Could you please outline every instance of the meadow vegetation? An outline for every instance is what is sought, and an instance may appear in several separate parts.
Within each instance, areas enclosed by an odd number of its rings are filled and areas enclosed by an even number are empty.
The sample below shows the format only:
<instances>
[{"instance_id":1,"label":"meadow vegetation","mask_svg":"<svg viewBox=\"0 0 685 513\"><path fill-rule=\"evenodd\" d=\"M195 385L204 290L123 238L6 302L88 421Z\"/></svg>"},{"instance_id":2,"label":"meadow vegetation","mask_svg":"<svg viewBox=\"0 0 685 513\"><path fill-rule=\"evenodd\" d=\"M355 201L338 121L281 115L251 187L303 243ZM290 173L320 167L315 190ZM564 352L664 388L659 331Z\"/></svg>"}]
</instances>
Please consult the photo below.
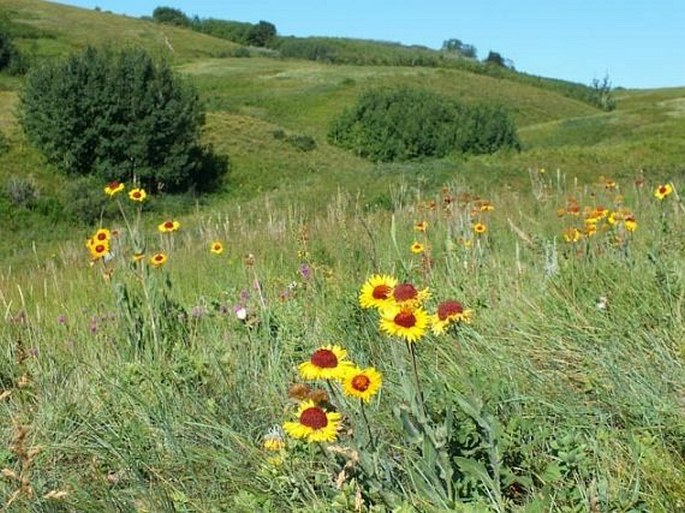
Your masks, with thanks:
<instances>
[{"instance_id":1,"label":"meadow vegetation","mask_svg":"<svg viewBox=\"0 0 685 513\"><path fill-rule=\"evenodd\" d=\"M29 142L16 116L25 77L0 74L0 306L0 496L4 511L359 512L673 512L685 509L685 266L685 205L682 199L685 89L613 92L617 108L608 112L524 75L473 73L465 68L342 64L280 58L248 48L249 57L230 57L239 45L183 28L31 0L0 0L15 47L38 60L112 41L114 33L166 60L196 88L207 115L200 140L231 161L230 171L212 195L157 193L129 176L112 182L102 175L77 181L57 170ZM372 162L330 143L327 136L335 120L369 90L415 88L469 105L504 104L516 126L522 149L398 162Z\"/></svg>"}]
</instances>

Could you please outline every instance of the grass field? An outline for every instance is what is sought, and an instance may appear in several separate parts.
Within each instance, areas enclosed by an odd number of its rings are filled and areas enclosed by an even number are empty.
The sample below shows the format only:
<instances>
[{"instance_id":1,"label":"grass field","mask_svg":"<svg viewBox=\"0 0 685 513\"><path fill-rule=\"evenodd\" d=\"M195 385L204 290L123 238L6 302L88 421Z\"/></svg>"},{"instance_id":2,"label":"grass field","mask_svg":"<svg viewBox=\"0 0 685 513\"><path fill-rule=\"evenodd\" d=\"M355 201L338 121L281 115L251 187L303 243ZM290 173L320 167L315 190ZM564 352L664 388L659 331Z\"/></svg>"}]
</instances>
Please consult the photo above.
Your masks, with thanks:
<instances>
[{"instance_id":1,"label":"grass field","mask_svg":"<svg viewBox=\"0 0 685 513\"><path fill-rule=\"evenodd\" d=\"M125 190L109 200L113 217L71 219L65 214L83 192L50 167L27 142L15 118L21 78L0 76L0 128L9 146L0 156L0 307L0 509L9 512L409 512L673 512L685 510L685 205L683 201L685 88L644 91L616 91L617 109L606 113L545 87L448 68L337 65L262 57L232 58L233 43L129 18L35 1L0 0L0 12L11 12L13 23L30 25L22 45L46 57L121 35L162 54L170 36L178 71L197 86L208 111L203 138L232 161L222 191L205 198L151 196L143 203L130 201ZM524 147L522 152L376 165L326 143L328 124L368 87L418 85L470 102L497 100L512 109ZM18 176L33 182L41 208L16 206L6 195L8 184ZM93 260L84 241L105 227L111 256ZM349 374L312 364L331 354L360 368ZM419 294L412 304L388 301L375 308L389 292ZM313 137L317 147L305 152L287 141L297 135ZM363 373L374 387L356 389L368 402L351 393L352 378ZM178 230L162 234L157 225L178 220ZM105 184L92 184L89 193L100 194Z\"/></svg>"}]
</instances>

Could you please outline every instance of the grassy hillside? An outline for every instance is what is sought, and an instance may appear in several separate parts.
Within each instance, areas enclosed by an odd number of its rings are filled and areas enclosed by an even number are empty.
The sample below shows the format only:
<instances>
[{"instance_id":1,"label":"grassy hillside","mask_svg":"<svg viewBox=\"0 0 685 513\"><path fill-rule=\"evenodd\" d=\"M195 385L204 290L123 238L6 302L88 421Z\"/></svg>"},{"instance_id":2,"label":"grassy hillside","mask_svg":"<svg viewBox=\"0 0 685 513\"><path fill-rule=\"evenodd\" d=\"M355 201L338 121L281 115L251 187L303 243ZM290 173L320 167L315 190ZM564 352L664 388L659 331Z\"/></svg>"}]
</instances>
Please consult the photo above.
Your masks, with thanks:
<instances>
[{"instance_id":1,"label":"grassy hillside","mask_svg":"<svg viewBox=\"0 0 685 513\"><path fill-rule=\"evenodd\" d=\"M38 0L0 0L1 21L8 23L17 36L18 47L39 57L58 56L91 45L102 45L135 44L144 46L152 53L177 61L181 61L210 56L229 55L238 45L227 41L210 37L197 33L134 18Z\"/></svg>"}]
</instances>

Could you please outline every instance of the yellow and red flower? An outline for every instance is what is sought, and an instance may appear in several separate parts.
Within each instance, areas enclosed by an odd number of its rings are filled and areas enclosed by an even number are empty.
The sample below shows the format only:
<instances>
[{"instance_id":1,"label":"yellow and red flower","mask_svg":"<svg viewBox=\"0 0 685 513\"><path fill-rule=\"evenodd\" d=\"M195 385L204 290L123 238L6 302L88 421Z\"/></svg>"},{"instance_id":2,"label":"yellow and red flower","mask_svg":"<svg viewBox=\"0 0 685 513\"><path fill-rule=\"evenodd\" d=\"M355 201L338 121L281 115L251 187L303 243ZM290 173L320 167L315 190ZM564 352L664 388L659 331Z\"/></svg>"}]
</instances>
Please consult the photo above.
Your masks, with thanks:
<instances>
[{"instance_id":1,"label":"yellow and red flower","mask_svg":"<svg viewBox=\"0 0 685 513\"><path fill-rule=\"evenodd\" d=\"M400 283L395 286L392 291L392 298L397 305L411 307L419 305L430 296L429 289L418 290L412 283Z\"/></svg>"},{"instance_id":2,"label":"yellow and red flower","mask_svg":"<svg viewBox=\"0 0 685 513\"><path fill-rule=\"evenodd\" d=\"M164 253L160 252L155 254L150 258L150 264L154 266L155 267L159 267L163 265L167 262L167 255Z\"/></svg>"},{"instance_id":3,"label":"yellow and red flower","mask_svg":"<svg viewBox=\"0 0 685 513\"><path fill-rule=\"evenodd\" d=\"M371 397L377 393L381 386L382 382L382 375L375 368L371 367L364 369L355 367L347 373L343 379L342 383L343 393L348 396L358 398L368 403Z\"/></svg>"},{"instance_id":4,"label":"yellow and red flower","mask_svg":"<svg viewBox=\"0 0 685 513\"><path fill-rule=\"evenodd\" d=\"M473 225L473 230L475 234L481 235L487 232L487 227L484 223L478 222Z\"/></svg>"},{"instance_id":5,"label":"yellow and red flower","mask_svg":"<svg viewBox=\"0 0 685 513\"><path fill-rule=\"evenodd\" d=\"M388 275L379 275L377 274L370 277L363 285L359 297L359 303L362 308L382 308L393 304L393 290L397 283L397 279Z\"/></svg>"},{"instance_id":6,"label":"yellow and red flower","mask_svg":"<svg viewBox=\"0 0 685 513\"><path fill-rule=\"evenodd\" d=\"M164 233L168 233L176 231L180 228L180 222L173 220L168 220L158 225L158 231Z\"/></svg>"},{"instance_id":7,"label":"yellow and red flower","mask_svg":"<svg viewBox=\"0 0 685 513\"><path fill-rule=\"evenodd\" d=\"M110 247L108 239L104 240L98 240L92 237L86 241L86 246L90 253L92 261L95 261L106 256L110 253Z\"/></svg>"},{"instance_id":8,"label":"yellow and red flower","mask_svg":"<svg viewBox=\"0 0 685 513\"><path fill-rule=\"evenodd\" d=\"M210 250L212 253L217 254L217 255L222 253L224 249L223 244L219 241L214 241L211 246Z\"/></svg>"},{"instance_id":9,"label":"yellow and red flower","mask_svg":"<svg viewBox=\"0 0 685 513\"><path fill-rule=\"evenodd\" d=\"M662 200L672 193L673 192L673 188L671 184L667 183L668 184L663 184L658 186L654 193L654 196L660 200Z\"/></svg>"},{"instance_id":10,"label":"yellow and red flower","mask_svg":"<svg viewBox=\"0 0 685 513\"><path fill-rule=\"evenodd\" d=\"M464 308L462 304L455 300L448 300L439 304L436 314L431 317L431 328L434 334L439 335L445 333L449 326L453 324L466 323L470 323L472 316L472 310Z\"/></svg>"},{"instance_id":11,"label":"yellow and red flower","mask_svg":"<svg viewBox=\"0 0 685 513\"><path fill-rule=\"evenodd\" d=\"M146 199L147 195L144 189L140 188L135 188L130 191L129 191L128 195L130 200L138 202L142 202Z\"/></svg>"},{"instance_id":12,"label":"yellow and red flower","mask_svg":"<svg viewBox=\"0 0 685 513\"><path fill-rule=\"evenodd\" d=\"M104 189L105 194L111 197L113 197L118 193L124 190L125 187L124 184L118 181L111 181Z\"/></svg>"},{"instance_id":13,"label":"yellow and red flower","mask_svg":"<svg viewBox=\"0 0 685 513\"><path fill-rule=\"evenodd\" d=\"M298 370L301 377L306 380L331 380L329 379L342 380L345 374L354 364L347 359L347 351L341 347L336 345L328 345L316 349L312 354L309 361L304 362L298 366Z\"/></svg>"},{"instance_id":14,"label":"yellow and red flower","mask_svg":"<svg viewBox=\"0 0 685 513\"><path fill-rule=\"evenodd\" d=\"M425 247L422 243L415 241L411 246L410 248L412 253L416 254L420 254L424 252L425 251Z\"/></svg>"},{"instance_id":15,"label":"yellow and red flower","mask_svg":"<svg viewBox=\"0 0 685 513\"><path fill-rule=\"evenodd\" d=\"M576 243L582 238L582 234L580 230L574 227L570 227L565 229L562 234L565 242L570 243Z\"/></svg>"},{"instance_id":16,"label":"yellow and red flower","mask_svg":"<svg viewBox=\"0 0 685 513\"><path fill-rule=\"evenodd\" d=\"M417 222L414 225L414 230L418 232L426 232L428 225L428 224L424 219L423 221Z\"/></svg>"},{"instance_id":17,"label":"yellow and red flower","mask_svg":"<svg viewBox=\"0 0 685 513\"><path fill-rule=\"evenodd\" d=\"M429 315L423 308L419 307L403 306L397 305L381 311L380 330L391 336L396 336L410 342L415 342L424 336L429 324Z\"/></svg>"},{"instance_id":18,"label":"yellow and red flower","mask_svg":"<svg viewBox=\"0 0 685 513\"><path fill-rule=\"evenodd\" d=\"M296 414L296 420L291 422L285 422L283 425L284 432L293 437L305 440L309 442L335 442L342 423L342 417L340 413L328 411L323 408L312 401L307 400L301 403Z\"/></svg>"}]
</instances>

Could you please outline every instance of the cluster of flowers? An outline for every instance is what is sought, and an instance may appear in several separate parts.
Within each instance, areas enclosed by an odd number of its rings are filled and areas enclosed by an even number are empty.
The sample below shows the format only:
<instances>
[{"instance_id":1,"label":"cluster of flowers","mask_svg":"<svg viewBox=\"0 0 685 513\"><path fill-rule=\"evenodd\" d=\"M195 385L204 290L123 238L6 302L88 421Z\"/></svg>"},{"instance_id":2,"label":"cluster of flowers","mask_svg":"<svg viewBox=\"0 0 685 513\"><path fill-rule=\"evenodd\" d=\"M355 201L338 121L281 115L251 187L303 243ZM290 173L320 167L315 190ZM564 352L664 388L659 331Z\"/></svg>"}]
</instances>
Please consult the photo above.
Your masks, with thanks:
<instances>
[{"instance_id":1,"label":"cluster of flowers","mask_svg":"<svg viewBox=\"0 0 685 513\"><path fill-rule=\"evenodd\" d=\"M569 198L566 207L557 209L557 213L558 217L568 216L572 218L582 218L583 222L582 227L572 226L566 227L562 232L564 240L569 243L575 243L584 238L589 238L594 236L600 231L608 231L614 228L623 227L626 231L631 233L635 231L638 225L635 215L628 209L621 206L612 211L600 205L592 207L585 207L582 209L575 198ZM617 201L620 202L620 196Z\"/></svg>"},{"instance_id":2,"label":"cluster of flowers","mask_svg":"<svg viewBox=\"0 0 685 513\"><path fill-rule=\"evenodd\" d=\"M299 376L306 381L339 382L344 395L367 402L381 389L382 375L374 367L360 368L348 359L348 352L339 345L327 345L316 349L308 360L298 366ZM294 420L283 423L283 431L290 436L310 442L335 442L342 425L342 414L331 405L328 394L321 390L313 390L305 385L292 387L290 395L300 401ZM277 430L267 435L264 444L264 449L273 450L279 445L276 441Z\"/></svg>"},{"instance_id":3,"label":"cluster of flowers","mask_svg":"<svg viewBox=\"0 0 685 513\"><path fill-rule=\"evenodd\" d=\"M106 228L99 228L94 235L87 239L86 246L91 256L93 262L104 258L105 262L111 257L111 245L112 237L117 232L111 232ZM158 232L165 234L176 232L181 228L181 223L176 220L170 219L158 224ZM118 181L114 181L107 184L104 188L104 192L108 197L113 198L125 190L125 184ZM128 198L133 202L142 204L146 200L148 196L146 192L143 188L135 187L128 192ZM161 251L154 254L150 257L150 264L154 267L159 267L167 263L168 257L166 253ZM210 246L210 251L215 254L219 254L223 253L224 247L220 241L213 241ZM134 262L139 262L145 258L145 254L141 251L134 251L132 258Z\"/></svg>"},{"instance_id":4,"label":"cluster of flowers","mask_svg":"<svg viewBox=\"0 0 685 513\"><path fill-rule=\"evenodd\" d=\"M380 330L388 335L398 337L412 343L422 338L429 329L436 335L444 334L450 326L470 322L472 318L472 310L464 308L462 304L455 300L448 300L439 304L435 313L431 314L423 306L424 302L431 297L428 288L420 290L410 283L399 283L396 278L388 275L373 275L363 284L359 297L360 306L367 309L374 308L378 311L380 318Z\"/></svg>"}]
</instances>

